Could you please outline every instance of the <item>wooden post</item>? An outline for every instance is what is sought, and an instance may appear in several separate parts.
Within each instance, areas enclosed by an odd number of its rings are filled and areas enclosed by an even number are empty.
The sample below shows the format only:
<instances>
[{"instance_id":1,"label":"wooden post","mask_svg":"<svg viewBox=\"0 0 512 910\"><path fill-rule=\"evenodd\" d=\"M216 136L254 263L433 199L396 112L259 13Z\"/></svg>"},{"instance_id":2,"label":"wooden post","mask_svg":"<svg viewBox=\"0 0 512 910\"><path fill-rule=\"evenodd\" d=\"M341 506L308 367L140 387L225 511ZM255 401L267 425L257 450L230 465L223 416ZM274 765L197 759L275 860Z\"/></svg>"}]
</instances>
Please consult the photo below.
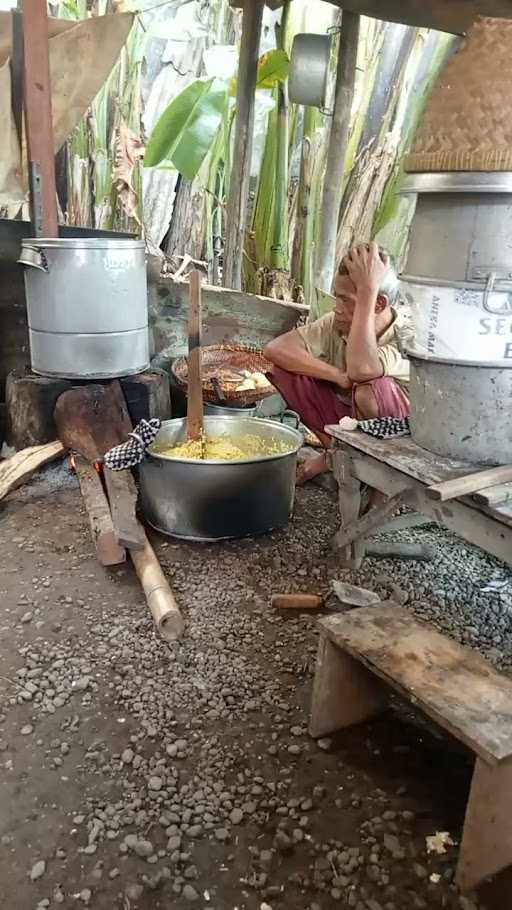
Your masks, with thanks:
<instances>
[{"instance_id":1,"label":"wooden post","mask_svg":"<svg viewBox=\"0 0 512 910\"><path fill-rule=\"evenodd\" d=\"M335 262L338 221L343 189L342 185L349 131L350 117L354 91L360 21L360 15L344 10L342 18L342 25L339 43L334 108L328 148L321 209L320 234L316 262L316 287L327 292L331 292Z\"/></svg>"},{"instance_id":2,"label":"wooden post","mask_svg":"<svg viewBox=\"0 0 512 910\"><path fill-rule=\"evenodd\" d=\"M236 104L235 127L235 135L229 191L226 210L226 230L222 286L235 289L241 289L242 266L251 163L257 67L264 4L264 0L244 0Z\"/></svg>"},{"instance_id":3,"label":"wooden post","mask_svg":"<svg viewBox=\"0 0 512 910\"><path fill-rule=\"evenodd\" d=\"M23 78L24 64L23 41L23 17L20 9L14 9L11 11L12 21L12 51L10 64L11 74L11 105L19 143L21 149L22 143L23 101Z\"/></svg>"},{"instance_id":4,"label":"wooden post","mask_svg":"<svg viewBox=\"0 0 512 910\"><path fill-rule=\"evenodd\" d=\"M188 361L187 410L187 436L189 440L203 440L203 398L201 360L201 330L202 326L201 309L201 274L196 270L190 274L189 285L188 345L189 348Z\"/></svg>"},{"instance_id":5,"label":"wooden post","mask_svg":"<svg viewBox=\"0 0 512 910\"><path fill-rule=\"evenodd\" d=\"M29 178L31 194L31 212L35 236L58 237L58 226L53 130L52 118L49 61L47 6L46 0L22 0L24 48L24 106L27 143Z\"/></svg>"}]
</instances>

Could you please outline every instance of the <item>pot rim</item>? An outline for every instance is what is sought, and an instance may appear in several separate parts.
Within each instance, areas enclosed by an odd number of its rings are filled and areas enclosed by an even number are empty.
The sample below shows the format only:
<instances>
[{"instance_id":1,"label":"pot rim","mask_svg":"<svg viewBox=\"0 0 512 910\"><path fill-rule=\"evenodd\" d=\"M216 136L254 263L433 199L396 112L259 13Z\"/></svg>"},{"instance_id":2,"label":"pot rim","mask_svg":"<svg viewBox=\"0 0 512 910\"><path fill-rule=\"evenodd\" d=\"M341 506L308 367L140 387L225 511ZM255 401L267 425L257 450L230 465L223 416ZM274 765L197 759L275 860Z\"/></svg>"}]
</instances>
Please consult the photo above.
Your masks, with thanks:
<instances>
[{"instance_id":1,"label":"pot rim","mask_svg":"<svg viewBox=\"0 0 512 910\"><path fill-rule=\"evenodd\" d=\"M467 367L494 369L512 369L512 360L508 363L504 361L484 361L466 360L443 357L439 355L426 354L415 350L406 346L405 352L408 358L413 361L416 360L424 361L428 363L438 363L444 365Z\"/></svg>"},{"instance_id":2,"label":"pot rim","mask_svg":"<svg viewBox=\"0 0 512 910\"><path fill-rule=\"evenodd\" d=\"M294 446L288 451L284 453L278 453L250 458L229 460L215 459L195 459L182 457L178 458L151 451L151 447L147 451L147 458L165 462L190 464L202 466L219 465L227 466L252 464L279 460L295 454L303 444L303 437L300 431L280 423L265 419L258 419L257 426L263 425L274 430L278 428L280 433L294 441ZM254 432L254 417L219 416L207 415L203 418L205 425L211 420L216 422L225 421L232 423L236 421L247 421L248 425L247 430ZM162 422L160 431L170 425L185 427L187 418L174 418Z\"/></svg>"},{"instance_id":3,"label":"pot rim","mask_svg":"<svg viewBox=\"0 0 512 910\"><path fill-rule=\"evenodd\" d=\"M145 242L141 240L125 238L93 238L89 237L83 238L41 238L29 237L21 239L22 251L24 246L48 249L98 249L96 250L114 249L145 250Z\"/></svg>"}]
</instances>

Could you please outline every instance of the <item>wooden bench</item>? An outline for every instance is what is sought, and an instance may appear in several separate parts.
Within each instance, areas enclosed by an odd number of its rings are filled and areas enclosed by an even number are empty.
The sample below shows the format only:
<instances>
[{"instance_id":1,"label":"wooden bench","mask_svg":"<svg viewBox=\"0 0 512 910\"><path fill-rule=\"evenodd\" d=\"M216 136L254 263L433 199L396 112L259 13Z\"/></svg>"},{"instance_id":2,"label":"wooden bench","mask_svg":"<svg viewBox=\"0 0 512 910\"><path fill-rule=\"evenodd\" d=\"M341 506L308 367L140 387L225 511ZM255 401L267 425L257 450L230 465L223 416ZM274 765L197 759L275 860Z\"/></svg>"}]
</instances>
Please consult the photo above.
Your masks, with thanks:
<instances>
[{"instance_id":1,"label":"wooden bench","mask_svg":"<svg viewBox=\"0 0 512 910\"><path fill-rule=\"evenodd\" d=\"M512 566L512 500L509 496L509 485L494 487L446 501L432 499L432 485L447 483L478 471L480 466L438 456L421 448L409 437L380 440L358 431L347 431L335 425L324 428L333 439L332 466L339 490L339 503L342 525L334 541L343 561L352 568L359 568L365 553L365 539L382 528L399 505L406 503L423 515L448 528L469 542L478 546ZM362 484L367 484L391 498L385 505L360 518Z\"/></svg>"},{"instance_id":2,"label":"wooden bench","mask_svg":"<svg viewBox=\"0 0 512 910\"><path fill-rule=\"evenodd\" d=\"M315 739L366 720L386 706L391 687L472 751L476 757L471 789L466 812L457 870L457 883L463 891L471 890L488 878L512 864L512 680L496 671L481 657L418 621L405 609L384 604L319 619L320 639L314 683L309 732Z\"/></svg>"}]
</instances>

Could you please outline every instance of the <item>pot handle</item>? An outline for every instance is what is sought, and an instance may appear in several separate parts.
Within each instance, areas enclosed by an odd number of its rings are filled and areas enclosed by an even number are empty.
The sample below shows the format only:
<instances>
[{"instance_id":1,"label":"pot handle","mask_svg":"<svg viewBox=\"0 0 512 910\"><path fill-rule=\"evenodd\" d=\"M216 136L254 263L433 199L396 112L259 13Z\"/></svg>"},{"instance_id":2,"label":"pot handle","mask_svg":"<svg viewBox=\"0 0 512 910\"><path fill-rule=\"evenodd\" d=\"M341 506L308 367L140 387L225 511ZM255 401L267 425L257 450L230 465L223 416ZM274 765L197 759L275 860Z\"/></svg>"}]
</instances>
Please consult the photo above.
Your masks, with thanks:
<instances>
[{"instance_id":1,"label":"pot handle","mask_svg":"<svg viewBox=\"0 0 512 910\"><path fill-rule=\"evenodd\" d=\"M496 272L490 272L487 277L486 286L484 290L482 306L489 313L493 315L504 316L509 315L510 309L508 305L497 307L492 307L489 303L489 295L494 288L497 277Z\"/></svg>"},{"instance_id":2,"label":"pot handle","mask_svg":"<svg viewBox=\"0 0 512 910\"><path fill-rule=\"evenodd\" d=\"M20 258L18 260L18 264L36 269L48 273L49 270L47 258L43 250L37 246L24 244Z\"/></svg>"},{"instance_id":3,"label":"pot handle","mask_svg":"<svg viewBox=\"0 0 512 910\"><path fill-rule=\"evenodd\" d=\"M295 429L298 429L300 424L300 416L294 411L290 409L284 409L279 416L280 422L284 423L286 417L291 418L295 423Z\"/></svg>"}]
</instances>

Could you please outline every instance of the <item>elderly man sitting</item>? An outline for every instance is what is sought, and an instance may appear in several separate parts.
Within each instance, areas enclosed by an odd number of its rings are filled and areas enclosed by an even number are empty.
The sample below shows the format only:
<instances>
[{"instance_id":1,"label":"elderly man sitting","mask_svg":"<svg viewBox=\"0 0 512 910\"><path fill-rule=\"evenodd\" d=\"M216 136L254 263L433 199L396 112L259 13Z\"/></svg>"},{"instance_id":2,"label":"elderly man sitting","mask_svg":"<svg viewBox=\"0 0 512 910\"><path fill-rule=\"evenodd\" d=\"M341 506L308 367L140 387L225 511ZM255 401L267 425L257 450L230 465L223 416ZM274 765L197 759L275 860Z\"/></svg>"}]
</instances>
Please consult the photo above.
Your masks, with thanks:
<instances>
[{"instance_id":1,"label":"elderly man sitting","mask_svg":"<svg viewBox=\"0 0 512 910\"><path fill-rule=\"evenodd\" d=\"M380 417L402 418L409 415L408 383L409 367L400 350L398 331L402 320L393 306L398 296L398 280L389 256L374 243L354 247L340 264L335 281L336 309L316 321L280 336L267 345L264 353L274 367L269 377L289 406L297 412L306 426L316 434L327 449L331 440L324 430L325 425L336 424L344 416L366 419ZM322 454L304 466L297 482L309 480L327 469L326 454Z\"/></svg>"}]
</instances>

